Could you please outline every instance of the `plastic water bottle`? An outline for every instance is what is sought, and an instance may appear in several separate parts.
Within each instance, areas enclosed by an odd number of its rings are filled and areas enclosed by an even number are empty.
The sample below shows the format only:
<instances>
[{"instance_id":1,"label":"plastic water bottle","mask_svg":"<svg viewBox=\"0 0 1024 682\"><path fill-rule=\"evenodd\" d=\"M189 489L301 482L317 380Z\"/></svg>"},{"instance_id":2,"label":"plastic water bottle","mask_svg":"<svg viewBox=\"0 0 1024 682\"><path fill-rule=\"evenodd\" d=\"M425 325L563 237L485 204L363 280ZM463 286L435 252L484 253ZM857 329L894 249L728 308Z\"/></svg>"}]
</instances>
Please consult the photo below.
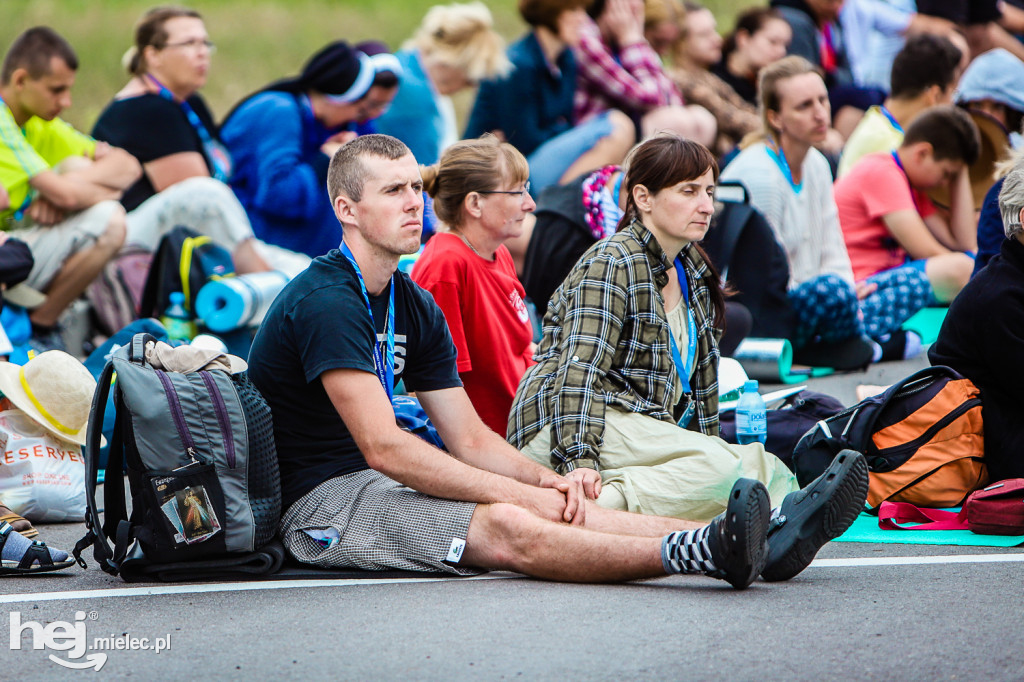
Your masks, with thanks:
<instances>
[{"instance_id":1,"label":"plastic water bottle","mask_svg":"<svg viewBox=\"0 0 1024 682\"><path fill-rule=\"evenodd\" d=\"M766 439L767 423L765 403L758 391L758 381L749 379L745 384L736 408L736 435L738 443L745 444L756 442L764 443Z\"/></svg>"},{"instance_id":2,"label":"plastic water bottle","mask_svg":"<svg viewBox=\"0 0 1024 682\"><path fill-rule=\"evenodd\" d=\"M194 323L184 306L184 294L180 292L172 292L169 296L170 302L160 320L167 332L170 340L176 340L189 341L196 335L196 329Z\"/></svg>"}]
</instances>

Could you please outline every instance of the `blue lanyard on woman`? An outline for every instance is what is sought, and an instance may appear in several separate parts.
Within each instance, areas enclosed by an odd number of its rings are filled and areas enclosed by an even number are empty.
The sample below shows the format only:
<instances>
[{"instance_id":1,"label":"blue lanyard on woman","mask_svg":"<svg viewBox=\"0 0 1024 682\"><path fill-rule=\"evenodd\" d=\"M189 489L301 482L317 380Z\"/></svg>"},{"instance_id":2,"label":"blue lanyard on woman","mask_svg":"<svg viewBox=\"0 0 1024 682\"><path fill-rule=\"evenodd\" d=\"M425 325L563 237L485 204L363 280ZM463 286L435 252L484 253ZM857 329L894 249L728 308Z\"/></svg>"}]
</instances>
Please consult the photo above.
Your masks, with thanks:
<instances>
[{"instance_id":1,"label":"blue lanyard on woman","mask_svg":"<svg viewBox=\"0 0 1024 682\"><path fill-rule=\"evenodd\" d=\"M212 177L222 182L227 182L231 177L232 163L230 157L225 147L218 141L213 138L194 110L186 101L177 101L172 92L150 74L146 74L147 78L158 88L158 94L163 98L179 105L191 125L199 136L204 149L204 154L209 160L213 167Z\"/></svg>"},{"instance_id":2,"label":"blue lanyard on woman","mask_svg":"<svg viewBox=\"0 0 1024 682\"><path fill-rule=\"evenodd\" d=\"M682 384L683 393L689 395L692 390L688 381L695 362L697 335L695 320L689 304L688 287L685 271L685 266L681 257L677 257L675 264L677 277L679 281L682 293L681 304L685 307L687 315L688 337L687 359L684 363L681 353L671 329L669 334L671 349L677 373L679 374ZM694 402L691 398L684 413L678 422L679 426L686 428L692 418L694 410Z\"/></svg>"},{"instance_id":3,"label":"blue lanyard on woman","mask_svg":"<svg viewBox=\"0 0 1024 682\"><path fill-rule=\"evenodd\" d=\"M395 309L395 290L393 278L389 281L390 293L387 318L384 329L386 351L382 354L381 345L374 340L373 353L375 370L390 400L394 397L394 367L395 345L394 323ZM356 273L368 311L374 335L376 338L376 328L373 317L373 312L369 297L361 271L349 247L342 241L339 247L342 253L353 267Z\"/></svg>"},{"instance_id":4,"label":"blue lanyard on woman","mask_svg":"<svg viewBox=\"0 0 1024 682\"><path fill-rule=\"evenodd\" d=\"M766 142L766 148L770 157L774 160L795 193L799 194L802 188L802 182L798 184L794 180L791 168L780 145L777 150L773 141Z\"/></svg>"}]
</instances>

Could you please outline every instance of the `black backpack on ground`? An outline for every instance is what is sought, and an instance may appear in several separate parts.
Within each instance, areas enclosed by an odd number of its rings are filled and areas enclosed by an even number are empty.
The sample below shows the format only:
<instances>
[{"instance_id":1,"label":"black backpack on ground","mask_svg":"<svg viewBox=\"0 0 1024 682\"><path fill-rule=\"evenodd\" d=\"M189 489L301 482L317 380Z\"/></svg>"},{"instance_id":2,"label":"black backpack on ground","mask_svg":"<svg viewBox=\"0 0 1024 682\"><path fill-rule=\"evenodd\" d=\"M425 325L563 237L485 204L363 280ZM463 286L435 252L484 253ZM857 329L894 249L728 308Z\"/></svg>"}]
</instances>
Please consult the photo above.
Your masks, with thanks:
<instances>
[{"instance_id":1,"label":"black backpack on ground","mask_svg":"<svg viewBox=\"0 0 1024 682\"><path fill-rule=\"evenodd\" d=\"M195 318L194 305L199 289L211 279L235 275L231 253L223 246L187 227L178 225L162 238L152 260L148 276L145 283L139 308L140 317L160 318L168 307L171 293L181 291L184 295L184 308Z\"/></svg>"},{"instance_id":2,"label":"black backpack on ground","mask_svg":"<svg viewBox=\"0 0 1024 682\"><path fill-rule=\"evenodd\" d=\"M748 192L741 184L721 182L718 190L732 198L734 190L738 200L718 200L712 224L701 245L723 278L737 293L728 300L743 304L751 313L753 324L749 336L760 338L792 338L796 324L796 315L789 304L787 292L790 273L787 256L766 219L750 205Z\"/></svg>"},{"instance_id":3,"label":"black backpack on ground","mask_svg":"<svg viewBox=\"0 0 1024 682\"><path fill-rule=\"evenodd\" d=\"M93 400L86 445L87 535L75 545L74 556L84 568L81 552L91 545L102 570L127 580L188 580L273 573L280 567L284 552L271 545L282 512L278 465L270 408L246 375L206 369L185 373L155 369L145 358L146 343L155 340L150 334L135 334L130 343L116 350L100 374ZM101 427L114 373L115 421L104 485L104 514L102 522L95 500ZM127 473L132 501L130 517L127 513L123 476Z\"/></svg>"},{"instance_id":4,"label":"black backpack on ground","mask_svg":"<svg viewBox=\"0 0 1024 682\"><path fill-rule=\"evenodd\" d=\"M838 399L826 394L808 390L804 390L788 398L780 408L767 410L767 436L764 449L780 458L792 471L793 467L792 457L794 449L804 434L820 421L830 418L843 410L844 406ZM735 420L735 409L720 413L720 436L729 443L737 443Z\"/></svg>"}]
</instances>

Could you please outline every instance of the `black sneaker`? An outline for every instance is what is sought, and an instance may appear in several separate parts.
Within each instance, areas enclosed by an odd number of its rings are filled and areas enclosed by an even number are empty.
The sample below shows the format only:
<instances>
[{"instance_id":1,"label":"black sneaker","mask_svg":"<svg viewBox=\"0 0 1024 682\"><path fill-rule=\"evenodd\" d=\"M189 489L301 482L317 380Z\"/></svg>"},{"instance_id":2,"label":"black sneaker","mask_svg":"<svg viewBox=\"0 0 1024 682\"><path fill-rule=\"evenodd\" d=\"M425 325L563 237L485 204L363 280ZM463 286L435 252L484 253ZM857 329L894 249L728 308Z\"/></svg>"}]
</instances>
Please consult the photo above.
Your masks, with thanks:
<instances>
[{"instance_id":1,"label":"black sneaker","mask_svg":"<svg viewBox=\"0 0 1024 682\"><path fill-rule=\"evenodd\" d=\"M760 576L767 581L783 581L794 577L807 567L824 544L845 532L864 507L868 490L868 467L862 454L848 449L840 452L822 474L802 489L786 495L776 515L771 519L768 540L769 549L766 564Z\"/></svg>"},{"instance_id":2,"label":"black sneaker","mask_svg":"<svg viewBox=\"0 0 1024 682\"><path fill-rule=\"evenodd\" d=\"M711 521L708 542L712 560L717 570L708 573L709 576L724 579L737 589L744 589L751 584L764 567L768 549L767 535L770 512L770 502L768 493L764 485L758 481L750 479L738 479L730 492L726 511Z\"/></svg>"}]
</instances>

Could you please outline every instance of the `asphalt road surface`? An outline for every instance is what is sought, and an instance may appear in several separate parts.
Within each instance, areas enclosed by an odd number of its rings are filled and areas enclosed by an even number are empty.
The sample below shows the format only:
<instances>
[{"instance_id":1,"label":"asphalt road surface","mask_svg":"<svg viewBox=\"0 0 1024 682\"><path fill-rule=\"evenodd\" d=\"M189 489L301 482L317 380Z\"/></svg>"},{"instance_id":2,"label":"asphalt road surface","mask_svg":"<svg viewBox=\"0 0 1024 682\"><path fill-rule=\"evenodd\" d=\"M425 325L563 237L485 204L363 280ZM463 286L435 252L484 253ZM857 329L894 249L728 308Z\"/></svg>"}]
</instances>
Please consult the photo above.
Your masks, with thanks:
<instances>
[{"instance_id":1,"label":"asphalt road surface","mask_svg":"<svg viewBox=\"0 0 1024 682\"><path fill-rule=\"evenodd\" d=\"M147 680L391 679L802 680L1019 680L1024 678L1024 549L831 543L800 576L784 584L758 583L738 593L722 582L701 577L672 577L620 585L569 585L534 580L510 573L493 573L477 578L338 579L183 585L125 583L100 571L90 557L88 571L76 567L49 575L1 578L0 680L142 679ZM886 384L924 365L921 360L873 367L868 373L816 379L812 386L851 404L857 383ZM42 538L54 546L70 549L83 532L82 524L41 526ZM93 665L86 669L70 669L61 664Z\"/></svg>"}]
</instances>

